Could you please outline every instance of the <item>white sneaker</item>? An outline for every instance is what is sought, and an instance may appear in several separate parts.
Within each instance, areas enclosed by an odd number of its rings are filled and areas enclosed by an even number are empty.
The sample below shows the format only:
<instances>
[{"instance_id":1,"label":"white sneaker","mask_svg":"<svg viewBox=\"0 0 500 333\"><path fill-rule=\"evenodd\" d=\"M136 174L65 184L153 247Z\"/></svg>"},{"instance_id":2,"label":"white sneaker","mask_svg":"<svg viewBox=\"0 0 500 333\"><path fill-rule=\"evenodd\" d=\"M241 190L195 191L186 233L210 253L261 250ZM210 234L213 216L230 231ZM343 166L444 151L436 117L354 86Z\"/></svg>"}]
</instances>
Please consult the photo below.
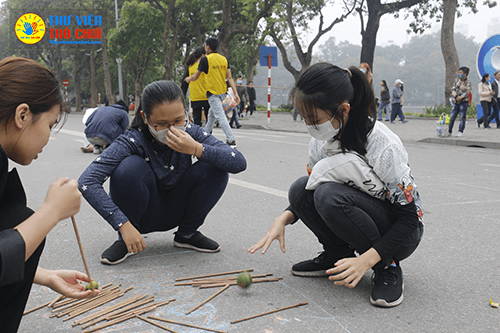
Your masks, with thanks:
<instances>
[{"instance_id":1,"label":"white sneaker","mask_svg":"<svg viewBox=\"0 0 500 333\"><path fill-rule=\"evenodd\" d=\"M456 136L459 137L460 137L464 134L462 132L458 132Z\"/></svg>"}]
</instances>

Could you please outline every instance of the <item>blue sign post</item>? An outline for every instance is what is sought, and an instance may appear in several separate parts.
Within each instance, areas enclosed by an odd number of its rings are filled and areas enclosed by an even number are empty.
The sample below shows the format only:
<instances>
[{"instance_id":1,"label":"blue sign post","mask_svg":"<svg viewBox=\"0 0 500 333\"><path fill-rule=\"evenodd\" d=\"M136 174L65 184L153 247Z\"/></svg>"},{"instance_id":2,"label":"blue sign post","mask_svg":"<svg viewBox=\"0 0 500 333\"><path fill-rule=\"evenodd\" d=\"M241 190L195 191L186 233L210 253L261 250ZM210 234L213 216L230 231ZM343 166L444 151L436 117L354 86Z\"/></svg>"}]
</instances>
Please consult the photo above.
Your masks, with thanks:
<instances>
[{"instance_id":1,"label":"blue sign post","mask_svg":"<svg viewBox=\"0 0 500 333\"><path fill-rule=\"evenodd\" d=\"M268 124L270 123L271 105L271 67L278 67L277 54L277 47L272 47L260 46L260 65L268 67L268 93L267 112Z\"/></svg>"}]
</instances>

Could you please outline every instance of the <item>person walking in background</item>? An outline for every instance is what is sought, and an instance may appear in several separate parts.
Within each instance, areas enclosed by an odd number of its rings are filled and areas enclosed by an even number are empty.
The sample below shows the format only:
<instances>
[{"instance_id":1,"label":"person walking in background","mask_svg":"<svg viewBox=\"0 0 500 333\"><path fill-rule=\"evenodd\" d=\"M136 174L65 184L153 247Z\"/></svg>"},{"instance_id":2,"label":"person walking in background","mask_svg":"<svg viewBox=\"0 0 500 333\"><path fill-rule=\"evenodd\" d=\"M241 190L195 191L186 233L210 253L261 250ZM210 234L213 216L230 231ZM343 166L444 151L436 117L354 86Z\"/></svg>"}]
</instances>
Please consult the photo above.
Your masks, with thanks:
<instances>
[{"instance_id":1,"label":"person walking in background","mask_svg":"<svg viewBox=\"0 0 500 333\"><path fill-rule=\"evenodd\" d=\"M85 123L86 127L84 131L88 141L94 146L93 154L100 154L106 148L120 135L127 129L129 122L127 107L126 103L120 99L117 103L107 107L101 107L97 109L90 115Z\"/></svg>"},{"instance_id":2,"label":"person walking in background","mask_svg":"<svg viewBox=\"0 0 500 333\"><path fill-rule=\"evenodd\" d=\"M380 92L380 99L378 113L378 120L382 122L382 117L383 111L385 111L386 117L385 116L385 121L389 121L390 119L390 94L389 89L385 80L382 80L380 84L381 85Z\"/></svg>"},{"instance_id":3,"label":"person walking in background","mask_svg":"<svg viewBox=\"0 0 500 333\"><path fill-rule=\"evenodd\" d=\"M206 75L206 93L210 107L207 122L205 128L211 134L216 118L223 129L226 136L226 143L233 148L237 147L234 135L228 122L222 106L222 102L226 96L227 84L231 87L235 96L236 105L240 103L240 99L237 92L228 61L225 57L217 53L218 44L218 40L214 38L207 38L205 45L206 56L201 59L197 71L191 76L184 79L188 84L193 81L197 81L203 71Z\"/></svg>"},{"instance_id":4,"label":"person walking in background","mask_svg":"<svg viewBox=\"0 0 500 333\"><path fill-rule=\"evenodd\" d=\"M399 79L398 78L395 82L395 87L392 92L392 110L390 119L390 123L394 125L394 121L398 115L403 124L404 123L408 122L406 121L402 111L403 98L403 81Z\"/></svg>"},{"instance_id":5,"label":"person walking in background","mask_svg":"<svg viewBox=\"0 0 500 333\"><path fill-rule=\"evenodd\" d=\"M202 110L207 120L210 107L207 97L206 77L206 73L201 73L198 79L188 84L184 79L193 75L198 68L201 58L206 55L205 48L204 46L200 46L191 53L185 63L186 67L181 86L184 96L186 96L189 87L190 94L191 106L193 110L193 120L196 125L201 126L202 124Z\"/></svg>"},{"instance_id":6,"label":"person walking in background","mask_svg":"<svg viewBox=\"0 0 500 333\"><path fill-rule=\"evenodd\" d=\"M478 93L480 97L480 101L483 112L483 117L477 120L478 128L483 122L485 130L491 128L489 125L489 117L491 109L492 102L492 98L495 93L492 89L491 85L489 81L491 77L488 73L484 73L482 77L481 81L478 85Z\"/></svg>"},{"instance_id":7,"label":"person walking in background","mask_svg":"<svg viewBox=\"0 0 500 333\"><path fill-rule=\"evenodd\" d=\"M198 229L224 192L228 182L228 173L238 173L246 169L246 161L241 153L215 138L202 128L189 122L186 112L182 90L174 81L154 81L145 87L141 99L142 108L135 116L131 128L117 138L113 144L97 159L88 166L79 179L79 188L85 198L90 204L118 233L118 238L101 256L101 262L105 264L117 264L123 261L129 256L143 251L146 246L143 234L177 228L174 239L174 247L187 248L202 252L217 252L221 248L217 242L203 235ZM104 189L103 184L109 176L109 196Z\"/></svg>"},{"instance_id":8,"label":"person walking in background","mask_svg":"<svg viewBox=\"0 0 500 333\"><path fill-rule=\"evenodd\" d=\"M452 107L448 133L447 132L446 136L451 136L455 120L460 113L460 122L458 131L457 136L461 137L465 128L467 111L469 104L469 95L472 89L471 84L468 78L469 68L464 66L459 68L458 76L454 83L452 87L452 97L454 98L454 102L455 106L453 108Z\"/></svg>"},{"instance_id":9,"label":"person walking in background","mask_svg":"<svg viewBox=\"0 0 500 333\"><path fill-rule=\"evenodd\" d=\"M493 76L494 80L491 84L492 90L494 91L494 95L492 97L492 112L488 120L489 124L494 118L497 125L497 129L500 129L500 121L499 117L500 109L500 99L499 95L500 81L500 70L498 70L494 72Z\"/></svg>"},{"instance_id":10,"label":"person walking in background","mask_svg":"<svg viewBox=\"0 0 500 333\"><path fill-rule=\"evenodd\" d=\"M256 99L256 92L253 83L253 81L248 81L247 83L248 87L247 88L249 103L249 108L248 106L246 113L246 117L248 114L249 111L251 116L255 110L256 112L256 103L255 105Z\"/></svg>"},{"instance_id":11,"label":"person walking in background","mask_svg":"<svg viewBox=\"0 0 500 333\"><path fill-rule=\"evenodd\" d=\"M247 105L248 101L248 94L246 89L247 88L242 85L243 81L242 77L240 75L237 79L236 83L236 87L238 96L240 96L240 101L239 105L237 105L233 111L231 119L229 123L230 127L233 128L233 122L238 130L241 126L238 119L240 114L244 109Z\"/></svg>"}]
</instances>

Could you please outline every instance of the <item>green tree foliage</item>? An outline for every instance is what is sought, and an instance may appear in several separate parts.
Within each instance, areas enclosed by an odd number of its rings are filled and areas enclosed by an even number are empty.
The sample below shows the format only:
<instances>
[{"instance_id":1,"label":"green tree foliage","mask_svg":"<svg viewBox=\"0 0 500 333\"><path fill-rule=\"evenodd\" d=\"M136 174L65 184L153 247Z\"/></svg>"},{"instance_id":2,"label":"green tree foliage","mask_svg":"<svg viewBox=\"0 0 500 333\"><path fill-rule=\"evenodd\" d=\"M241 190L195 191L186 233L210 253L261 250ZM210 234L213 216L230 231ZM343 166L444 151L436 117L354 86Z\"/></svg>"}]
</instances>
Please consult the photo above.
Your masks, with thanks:
<instances>
[{"instance_id":1,"label":"green tree foliage","mask_svg":"<svg viewBox=\"0 0 500 333\"><path fill-rule=\"evenodd\" d=\"M154 80L161 79L161 75L158 69L161 65L161 43L163 31L163 17L161 12L147 3L140 2L135 0L125 2L120 12L120 17L118 29L114 29L109 32L109 50L112 57L116 57L120 54L127 69L132 74L134 81L134 88L136 103L136 108L139 104L139 100L144 84Z\"/></svg>"}]
</instances>

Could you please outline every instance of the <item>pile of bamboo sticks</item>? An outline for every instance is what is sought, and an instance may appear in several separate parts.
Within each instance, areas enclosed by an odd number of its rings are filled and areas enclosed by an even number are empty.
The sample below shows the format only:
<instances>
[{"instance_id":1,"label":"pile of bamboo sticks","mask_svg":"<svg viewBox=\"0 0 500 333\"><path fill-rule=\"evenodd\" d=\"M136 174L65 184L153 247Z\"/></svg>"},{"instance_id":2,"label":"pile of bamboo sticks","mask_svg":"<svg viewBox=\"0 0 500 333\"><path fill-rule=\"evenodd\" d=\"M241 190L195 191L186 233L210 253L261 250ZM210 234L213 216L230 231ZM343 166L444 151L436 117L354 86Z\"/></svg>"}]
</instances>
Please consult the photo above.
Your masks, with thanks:
<instances>
[{"instance_id":1,"label":"pile of bamboo sticks","mask_svg":"<svg viewBox=\"0 0 500 333\"><path fill-rule=\"evenodd\" d=\"M229 272L211 274L177 279L176 280L175 286L186 286L190 285L201 289L219 287L223 287L227 284L231 286L237 284L237 276L223 277L223 275L227 275L238 274L245 271L250 272L254 269L247 269L245 270L241 270ZM280 277L268 277L274 275L271 273L266 274L252 275L252 284L256 283L267 282L275 282L284 278Z\"/></svg>"},{"instance_id":2,"label":"pile of bamboo sticks","mask_svg":"<svg viewBox=\"0 0 500 333\"><path fill-rule=\"evenodd\" d=\"M107 321L83 332L86 333L93 332L139 316L143 314L154 310L158 307L165 305L176 300L172 299L159 302L154 302L154 296L148 296L148 294L141 294L127 299L109 307L107 307L85 317L75 320L72 326L82 325L82 329L85 329L103 321ZM55 317L60 318L65 317L61 320L66 321L82 315L122 296L133 288L132 286L120 291L121 284L115 286L109 284L102 287L102 291L95 297L88 299L80 299L66 298L62 296L24 313L25 315L36 310L46 307L53 308L51 318Z\"/></svg>"}]
</instances>

